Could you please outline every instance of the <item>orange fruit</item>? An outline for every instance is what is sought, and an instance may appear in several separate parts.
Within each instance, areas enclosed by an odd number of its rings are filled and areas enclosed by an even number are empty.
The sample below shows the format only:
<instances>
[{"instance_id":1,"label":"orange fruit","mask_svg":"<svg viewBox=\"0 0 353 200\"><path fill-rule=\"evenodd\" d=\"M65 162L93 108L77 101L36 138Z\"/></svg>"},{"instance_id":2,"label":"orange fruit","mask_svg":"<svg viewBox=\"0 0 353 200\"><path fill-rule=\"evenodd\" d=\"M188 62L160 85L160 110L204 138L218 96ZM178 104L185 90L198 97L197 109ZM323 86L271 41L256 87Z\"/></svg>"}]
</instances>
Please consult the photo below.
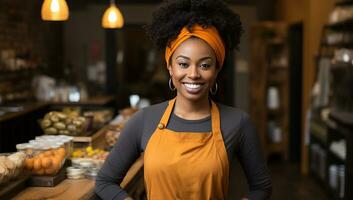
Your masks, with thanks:
<instances>
[{"instance_id":1,"label":"orange fruit","mask_svg":"<svg viewBox=\"0 0 353 200\"><path fill-rule=\"evenodd\" d=\"M47 156L43 153L45 152L43 152L39 154L35 157L41 158Z\"/></svg>"},{"instance_id":2,"label":"orange fruit","mask_svg":"<svg viewBox=\"0 0 353 200\"><path fill-rule=\"evenodd\" d=\"M57 154L59 154L63 159L66 155L66 152L64 148L60 147L62 148L60 148L57 150Z\"/></svg>"},{"instance_id":3,"label":"orange fruit","mask_svg":"<svg viewBox=\"0 0 353 200\"><path fill-rule=\"evenodd\" d=\"M25 161L26 168L29 170L32 170L34 163L34 159L32 158L27 158Z\"/></svg>"},{"instance_id":4,"label":"orange fruit","mask_svg":"<svg viewBox=\"0 0 353 200\"><path fill-rule=\"evenodd\" d=\"M53 155L51 150L47 151L45 151L44 154L45 156L49 157Z\"/></svg>"},{"instance_id":5,"label":"orange fruit","mask_svg":"<svg viewBox=\"0 0 353 200\"><path fill-rule=\"evenodd\" d=\"M41 160L41 164L43 168L49 168L52 164L52 159L48 157L42 157Z\"/></svg>"},{"instance_id":6,"label":"orange fruit","mask_svg":"<svg viewBox=\"0 0 353 200\"><path fill-rule=\"evenodd\" d=\"M36 157L37 158L34 158L33 170L36 171L40 170L42 166L41 165L41 159Z\"/></svg>"},{"instance_id":7,"label":"orange fruit","mask_svg":"<svg viewBox=\"0 0 353 200\"><path fill-rule=\"evenodd\" d=\"M52 164L53 168L56 168L54 169L59 170L61 166L61 161L62 161L60 157L56 156L52 157Z\"/></svg>"},{"instance_id":8,"label":"orange fruit","mask_svg":"<svg viewBox=\"0 0 353 200\"><path fill-rule=\"evenodd\" d=\"M56 154L56 150L50 150L52 156Z\"/></svg>"}]
</instances>

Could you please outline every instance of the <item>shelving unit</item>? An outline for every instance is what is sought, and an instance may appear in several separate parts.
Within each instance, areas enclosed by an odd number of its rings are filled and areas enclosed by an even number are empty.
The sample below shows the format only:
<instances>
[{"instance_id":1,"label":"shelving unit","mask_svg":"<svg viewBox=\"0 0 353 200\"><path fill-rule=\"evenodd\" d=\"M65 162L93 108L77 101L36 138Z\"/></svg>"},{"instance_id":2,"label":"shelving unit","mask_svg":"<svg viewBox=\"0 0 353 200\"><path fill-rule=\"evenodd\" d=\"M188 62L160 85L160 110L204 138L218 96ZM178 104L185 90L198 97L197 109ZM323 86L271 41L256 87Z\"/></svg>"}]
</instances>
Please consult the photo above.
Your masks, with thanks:
<instances>
[{"instance_id":1,"label":"shelving unit","mask_svg":"<svg viewBox=\"0 0 353 200\"><path fill-rule=\"evenodd\" d=\"M262 22L252 27L251 34L251 46L252 62L250 66L250 81L251 85L250 94L250 99L251 103L250 110L251 117L256 126L263 149L267 158L274 154L280 155L283 160L288 160L288 144L289 102L289 78L287 31L289 29L285 23L277 22Z\"/></svg>"},{"instance_id":2,"label":"shelving unit","mask_svg":"<svg viewBox=\"0 0 353 200\"><path fill-rule=\"evenodd\" d=\"M32 84L32 80L37 73L38 75L38 70L37 68L33 68L19 69L12 71L6 70L2 70L2 68L0 65L0 104L3 103L13 102L20 101L26 101L31 99L34 98L31 86Z\"/></svg>"},{"instance_id":3,"label":"shelving unit","mask_svg":"<svg viewBox=\"0 0 353 200\"><path fill-rule=\"evenodd\" d=\"M351 0L340 0L342 1L338 1L336 4L336 6L348 6L353 4L353 1Z\"/></svg>"},{"instance_id":4,"label":"shelving unit","mask_svg":"<svg viewBox=\"0 0 353 200\"><path fill-rule=\"evenodd\" d=\"M353 52L353 18L325 25L322 31L322 38L317 59L317 82L320 86L321 94L314 97L312 108L312 116L310 122L310 141L309 145L310 153L310 163L311 175L318 178L319 182L334 200L349 200L353 199L353 164L353 105L352 101L353 93L352 87L353 81L353 58L349 52ZM342 1L335 4L341 9L353 6L353 1ZM322 173L320 177L320 169ZM323 60L326 60L324 65ZM329 111L328 114L323 114ZM328 92L321 92L324 90Z\"/></svg>"}]
</instances>

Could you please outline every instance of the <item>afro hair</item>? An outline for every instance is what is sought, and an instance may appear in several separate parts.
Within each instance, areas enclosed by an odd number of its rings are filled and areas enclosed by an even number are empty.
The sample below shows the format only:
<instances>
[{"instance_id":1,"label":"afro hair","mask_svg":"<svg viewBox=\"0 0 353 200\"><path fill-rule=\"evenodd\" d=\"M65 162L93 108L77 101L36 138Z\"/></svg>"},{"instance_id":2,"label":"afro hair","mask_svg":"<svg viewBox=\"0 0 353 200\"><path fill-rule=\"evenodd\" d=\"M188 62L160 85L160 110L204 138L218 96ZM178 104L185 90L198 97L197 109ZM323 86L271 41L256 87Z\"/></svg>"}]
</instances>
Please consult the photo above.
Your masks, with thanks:
<instances>
[{"instance_id":1,"label":"afro hair","mask_svg":"<svg viewBox=\"0 0 353 200\"><path fill-rule=\"evenodd\" d=\"M146 26L147 33L150 38L156 45L160 49L164 49L172 41L176 38L183 27L191 28L194 24L198 24L203 27L213 26L217 29L225 44L228 51L238 47L240 41L240 37L243 32L242 24L239 15L235 13L221 0L167 0L154 12L151 24Z\"/></svg>"}]
</instances>

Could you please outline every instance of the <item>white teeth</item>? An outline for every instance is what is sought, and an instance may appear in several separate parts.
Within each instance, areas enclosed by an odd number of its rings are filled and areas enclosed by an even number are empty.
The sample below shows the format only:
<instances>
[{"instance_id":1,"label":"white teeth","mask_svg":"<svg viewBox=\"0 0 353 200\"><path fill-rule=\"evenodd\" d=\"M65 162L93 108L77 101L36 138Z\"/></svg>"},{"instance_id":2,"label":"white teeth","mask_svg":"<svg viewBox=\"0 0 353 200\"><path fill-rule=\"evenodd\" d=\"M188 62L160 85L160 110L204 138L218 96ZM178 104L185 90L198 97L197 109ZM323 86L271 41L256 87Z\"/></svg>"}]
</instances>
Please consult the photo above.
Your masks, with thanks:
<instances>
[{"instance_id":1,"label":"white teeth","mask_svg":"<svg viewBox=\"0 0 353 200\"><path fill-rule=\"evenodd\" d=\"M201 87L201 85L199 84L193 84L185 83L185 86L188 88L193 89L197 89Z\"/></svg>"}]
</instances>

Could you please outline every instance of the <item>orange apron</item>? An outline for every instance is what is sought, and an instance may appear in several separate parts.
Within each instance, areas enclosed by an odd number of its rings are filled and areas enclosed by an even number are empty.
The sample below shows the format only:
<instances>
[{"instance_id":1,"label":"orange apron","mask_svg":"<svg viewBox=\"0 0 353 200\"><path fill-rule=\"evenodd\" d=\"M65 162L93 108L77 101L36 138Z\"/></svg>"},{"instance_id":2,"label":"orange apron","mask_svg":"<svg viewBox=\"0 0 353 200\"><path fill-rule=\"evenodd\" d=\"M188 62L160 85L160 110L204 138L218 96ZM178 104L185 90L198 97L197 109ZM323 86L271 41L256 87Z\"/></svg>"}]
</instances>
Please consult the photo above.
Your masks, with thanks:
<instances>
[{"instance_id":1,"label":"orange apron","mask_svg":"<svg viewBox=\"0 0 353 200\"><path fill-rule=\"evenodd\" d=\"M227 194L229 181L229 167L227 154L221 133L219 111L216 104L212 102L211 112L212 126L212 133L206 133L175 132L166 128L176 99L172 99L165 111L157 128L151 137L146 147L144 155L144 176L148 200L174 200L178 199L183 200L224 200Z\"/></svg>"}]
</instances>

